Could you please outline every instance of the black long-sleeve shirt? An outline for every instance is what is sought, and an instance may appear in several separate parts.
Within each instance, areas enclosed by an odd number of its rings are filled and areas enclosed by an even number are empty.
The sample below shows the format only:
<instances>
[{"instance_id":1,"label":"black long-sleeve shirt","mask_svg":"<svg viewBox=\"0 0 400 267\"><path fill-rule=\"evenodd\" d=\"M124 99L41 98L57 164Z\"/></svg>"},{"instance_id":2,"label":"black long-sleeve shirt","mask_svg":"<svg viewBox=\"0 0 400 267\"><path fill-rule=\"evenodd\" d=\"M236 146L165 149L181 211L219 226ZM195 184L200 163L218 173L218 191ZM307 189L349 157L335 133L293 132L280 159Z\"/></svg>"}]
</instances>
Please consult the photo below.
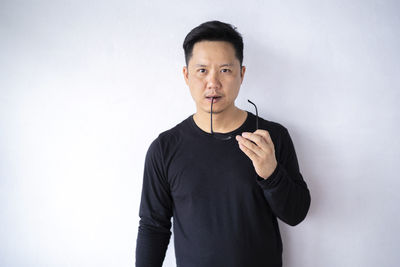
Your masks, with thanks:
<instances>
[{"instance_id":1,"label":"black long-sleeve shirt","mask_svg":"<svg viewBox=\"0 0 400 267\"><path fill-rule=\"evenodd\" d=\"M244 132L255 132L256 116L249 111L246 120L237 130L225 134L233 137L229 140L219 140L199 128L195 123L192 115L171 129L160 134L151 144L146 155L143 182L142 194L139 214L140 218L136 250L136 267L162 267L171 234L171 217L173 216L175 254L178 267L273 267L282 265L282 242L276 217L290 225L296 225L304 219L308 211L310 203L310 194L300 172L294 147L287 129L278 123L259 118L259 128L269 131L275 148L275 153L278 164L275 170L267 180L258 176L251 161L239 148L235 136Z\"/></svg>"}]
</instances>

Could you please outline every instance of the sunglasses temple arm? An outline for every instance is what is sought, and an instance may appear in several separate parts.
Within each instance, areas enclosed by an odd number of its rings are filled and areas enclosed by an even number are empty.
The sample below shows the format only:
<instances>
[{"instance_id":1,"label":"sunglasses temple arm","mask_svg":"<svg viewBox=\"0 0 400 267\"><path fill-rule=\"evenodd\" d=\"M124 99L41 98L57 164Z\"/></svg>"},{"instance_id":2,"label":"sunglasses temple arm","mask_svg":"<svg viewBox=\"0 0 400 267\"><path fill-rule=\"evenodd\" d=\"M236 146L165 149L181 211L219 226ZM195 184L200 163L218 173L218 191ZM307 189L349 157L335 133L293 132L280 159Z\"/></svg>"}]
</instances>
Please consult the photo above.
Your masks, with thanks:
<instances>
[{"instance_id":1,"label":"sunglasses temple arm","mask_svg":"<svg viewBox=\"0 0 400 267\"><path fill-rule=\"evenodd\" d=\"M256 130L258 130L258 111L257 107L252 101L248 100L248 102L252 104L255 108L256 112Z\"/></svg>"}]
</instances>

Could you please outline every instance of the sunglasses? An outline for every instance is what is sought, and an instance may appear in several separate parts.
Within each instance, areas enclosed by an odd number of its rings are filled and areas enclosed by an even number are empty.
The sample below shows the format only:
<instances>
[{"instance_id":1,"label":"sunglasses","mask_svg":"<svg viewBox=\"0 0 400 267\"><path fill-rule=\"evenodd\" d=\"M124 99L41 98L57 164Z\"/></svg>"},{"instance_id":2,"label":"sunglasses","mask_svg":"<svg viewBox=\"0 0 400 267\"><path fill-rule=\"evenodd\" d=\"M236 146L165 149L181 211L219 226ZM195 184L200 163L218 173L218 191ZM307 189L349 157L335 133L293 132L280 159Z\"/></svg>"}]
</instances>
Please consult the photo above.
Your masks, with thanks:
<instances>
[{"instance_id":1,"label":"sunglasses","mask_svg":"<svg viewBox=\"0 0 400 267\"><path fill-rule=\"evenodd\" d=\"M211 133L213 137L219 140L228 140L232 138L232 135L228 135L228 136L225 134L217 133L213 132L212 123L212 114L213 114L212 110L214 97L212 97L211 104L211 128ZM255 108L256 112L256 130L258 130L258 112L257 107L252 101L248 100L248 102L252 104Z\"/></svg>"}]
</instances>

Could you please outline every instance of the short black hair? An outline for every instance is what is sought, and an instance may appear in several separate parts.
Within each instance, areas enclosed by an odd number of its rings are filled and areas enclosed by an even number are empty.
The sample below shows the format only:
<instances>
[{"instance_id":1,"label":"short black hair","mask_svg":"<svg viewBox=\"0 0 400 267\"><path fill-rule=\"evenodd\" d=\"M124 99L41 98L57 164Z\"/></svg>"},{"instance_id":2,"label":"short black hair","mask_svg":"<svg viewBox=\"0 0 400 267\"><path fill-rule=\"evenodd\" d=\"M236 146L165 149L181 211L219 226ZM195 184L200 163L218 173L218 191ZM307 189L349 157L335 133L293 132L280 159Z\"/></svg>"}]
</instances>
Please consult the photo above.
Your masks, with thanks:
<instances>
[{"instance_id":1,"label":"short black hair","mask_svg":"<svg viewBox=\"0 0 400 267\"><path fill-rule=\"evenodd\" d=\"M216 20L203 23L191 30L186 37L183 43L183 47L185 54L185 60L187 66L192 54L193 48L196 43L202 41L225 41L230 43L234 46L235 54L240 63L240 66L242 66L243 58L243 40L241 35L236 29L233 25Z\"/></svg>"}]
</instances>

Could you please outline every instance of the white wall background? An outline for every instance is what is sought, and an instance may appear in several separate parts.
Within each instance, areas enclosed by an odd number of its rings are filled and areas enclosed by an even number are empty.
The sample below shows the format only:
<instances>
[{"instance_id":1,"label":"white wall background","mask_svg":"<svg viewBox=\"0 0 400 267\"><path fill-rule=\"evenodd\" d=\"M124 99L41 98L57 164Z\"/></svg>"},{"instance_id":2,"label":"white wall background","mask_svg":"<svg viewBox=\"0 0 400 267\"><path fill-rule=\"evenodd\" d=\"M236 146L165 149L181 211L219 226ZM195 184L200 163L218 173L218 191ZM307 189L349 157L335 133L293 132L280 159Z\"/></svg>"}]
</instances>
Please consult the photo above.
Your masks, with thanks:
<instances>
[{"instance_id":1,"label":"white wall background","mask_svg":"<svg viewBox=\"0 0 400 267\"><path fill-rule=\"evenodd\" d=\"M400 4L396 1L361 0L221 1L43 1L21 1L1 0L0 8L0 266L86 266L133 266L144 157L150 143L160 132L172 127L196 110L181 73L184 60L181 45L188 31L206 20L217 19L233 23L244 36L246 76L237 101L239 107L253 111L246 98L257 102L261 117L279 122L288 128L294 141L301 170L312 192L312 204L307 220L294 228L281 224L284 243L284 267L355 267L398 266L400 259L399 211L400 161L399 123L400 73ZM164 266L175 266L174 252L171 239Z\"/></svg>"}]
</instances>

